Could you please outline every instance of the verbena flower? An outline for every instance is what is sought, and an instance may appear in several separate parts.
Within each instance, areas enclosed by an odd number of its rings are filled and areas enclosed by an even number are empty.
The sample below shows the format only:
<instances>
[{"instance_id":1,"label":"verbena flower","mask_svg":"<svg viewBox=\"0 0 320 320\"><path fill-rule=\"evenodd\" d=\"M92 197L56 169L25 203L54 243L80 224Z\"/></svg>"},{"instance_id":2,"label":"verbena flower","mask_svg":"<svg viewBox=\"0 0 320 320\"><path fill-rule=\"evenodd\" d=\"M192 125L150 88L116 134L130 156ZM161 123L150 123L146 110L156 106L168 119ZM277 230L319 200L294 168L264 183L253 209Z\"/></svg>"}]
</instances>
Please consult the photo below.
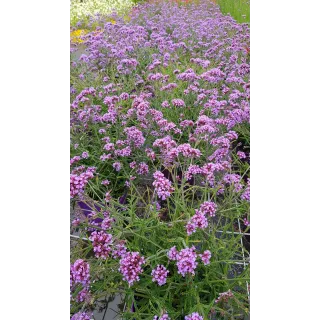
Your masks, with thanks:
<instances>
[{"instance_id":1,"label":"verbena flower","mask_svg":"<svg viewBox=\"0 0 320 320\"><path fill-rule=\"evenodd\" d=\"M153 269L151 274L153 278L152 279L153 282L157 282L160 287L166 283L166 279L169 272L163 265L159 265L154 269Z\"/></svg>"},{"instance_id":2,"label":"verbena flower","mask_svg":"<svg viewBox=\"0 0 320 320\"><path fill-rule=\"evenodd\" d=\"M196 257L197 257L194 246L190 247L192 248L187 248L183 249L177 254L176 258L176 262L178 269L178 273L182 275L184 278L187 274L191 274L193 275L195 274L195 270L198 264L196 261Z\"/></svg>"},{"instance_id":3,"label":"verbena flower","mask_svg":"<svg viewBox=\"0 0 320 320\"><path fill-rule=\"evenodd\" d=\"M89 238L93 243L93 251L95 252L95 256L98 258L107 259L111 250L112 239L112 235L104 232L105 231L94 231Z\"/></svg>"},{"instance_id":4,"label":"verbena flower","mask_svg":"<svg viewBox=\"0 0 320 320\"><path fill-rule=\"evenodd\" d=\"M70 198L74 198L75 196L80 195L83 193L85 188L88 183L88 181L94 177L94 174L96 170L96 168L92 167L88 167L85 172L83 168L75 168L71 174L70 175Z\"/></svg>"},{"instance_id":5,"label":"verbena flower","mask_svg":"<svg viewBox=\"0 0 320 320\"><path fill-rule=\"evenodd\" d=\"M126 252L122 257L120 261L120 266L119 270L122 274L123 276L123 280L127 281L130 287L134 282L135 282L140 280L139 276L143 271L144 270L140 267L145 263L145 261L144 257L140 256L140 252Z\"/></svg>"},{"instance_id":6,"label":"verbena flower","mask_svg":"<svg viewBox=\"0 0 320 320\"><path fill-rule=\"evenodd\" d=\"M197 228L204 229L208 226L208 222L206 217L204 213L199 210L196 210L196 212L191 218L188 222L186 226L188 236L195 232Z\"/></svg>"},{"instance_id":7,"label":"verbena flower","mask_svg":"<svg viewBox=\"0 0 320 320\"><path fill-rule=\"evenodd\" d=\"M120 162L116 162L114 163L113 163L112 167L113 165L113 167L116 171L120 171L122 166Z\"/></svg>"},{"instance_id":8,"label":"verbena flower","mask_svg":"<svg viewBox=\"0 0 320 320\"><path fill-rule=\"evenodd\" d=\"M238 150L237 155L239 158L240 159L245 159L246 158L246 154L244 152L240 151L239 152Z\"/></svg>"},{"instance_id":9,"label":"verbena flower","mask_svg":"<svg viewBox=\"0 0 320 320\"><path fill-rule=\"evenodd\" d=\"M93 320L92 315L91 313L83 312L79 311L78 313L74 314L71 318L71 320Z\"/></svg>"},{"instance_id":10,"label":"verbena flower","mask_svg":"<svg viewBox=\"0 0 320 320\"><path fill-rule=\"evenodd\" d=\"M246 219L248 218L244 218L243 222L245 226L250 226L250 222Z\"/></svg>"},{"instance_id":11,"label":"verbena flower","mask_svg":"<svg viewBox=\"0 0 320 320\"><path fill-rule=\"evenodd\" d=\"M91 294L89 290L87 289L89 288L85 288L83 289L77 294L76 301L80 303L83 302L89 302L91 298Z\"/></svg>"},{"instance_id":12,"label":"verbena flower","mask_svg":"<svg viewBox=\"0 0 320 320\"><path fill-rule=\"evenodd\" d=\"M153 320L170 320L170 318L167 313L165 313L159 317L158 316L154 316Z\"/></svg>"},{"instance_id":13,"label":"verbena flower","mask_svg":"<svg viewBox=\"0 0 320 320\"><path fill-rule=\"evenodd\" d=\"M177 259L178 251L176 248L176 246L173 247L169 250L167 254L170 261L171 260L175 261Z\"/></svg>"},{"instance_id":14,"label":"verbena flower","mask_svg":"<svg viewBox=\"0 0 320 320\"><path fill-rule=\"evenodd\" d=\"M210 263L211 253L209 250L207 250L203 252L203 254L198 255L200 256L202 261L205 264L203 265L208 265Z\"/></svg>"},{"instance_id":15,"label":"verbena flower","mask_svg":"<svg viewBox=\"0 0 320 320\"><path fill-rule=\"evenodd\" d=\"M164 177L164 174L159 171L156 171L153 175L153 176L155 179L153 183L153 187L154 186L159 198L160 198L163 200L164 200L169 197L174 190L170 181Z\"/></svg>"},{"instance_id":16,"label":"verbena flower","mask_svg":"<svg viewBox=\"0 0 320 320\"><path fill-rule=\"evenodd\" d=\"M185 316L185 320L203 320L203 317L198 314L200 313L194 312L192 314Z\"/></svg>"},{"instance_id":17,"label":"verbena flower","mask_svg":"<svg viewBox=\"0 0 320 320\"><path fill-rule=\"evenodd\" d=\"M210 201L207 201L202 204L201 203L200 209L199 209L202 213L207 214L212 217L213 216L215 216L215 211L216 213L217 206L214 202Z\"/></svg>"},{"instance_id":18,"label":"verbena flower","mask_svg":"<svg viewBox=\"0 0 320 320\"><path fill-rule=\"evenodd\" d=\"M127 250L126 245L125 247L125 243L122 239L119 243L115 244L112 252L112 257L115 258L120 258L124 255L126 254Z\"/></svg>"},{"instance_id":19,"label":"verbena flower","mask_svg":"<svg viewBox=\"0 0 320 320\"><path fill-rule=\"evenodd\" d=\"M88 263L82 259L77 259L70 267L70 281L71 285L74 284L80 283L84 286L87 286L90 282L90 267L89 263Z\"/></svg>"}]
</instances>

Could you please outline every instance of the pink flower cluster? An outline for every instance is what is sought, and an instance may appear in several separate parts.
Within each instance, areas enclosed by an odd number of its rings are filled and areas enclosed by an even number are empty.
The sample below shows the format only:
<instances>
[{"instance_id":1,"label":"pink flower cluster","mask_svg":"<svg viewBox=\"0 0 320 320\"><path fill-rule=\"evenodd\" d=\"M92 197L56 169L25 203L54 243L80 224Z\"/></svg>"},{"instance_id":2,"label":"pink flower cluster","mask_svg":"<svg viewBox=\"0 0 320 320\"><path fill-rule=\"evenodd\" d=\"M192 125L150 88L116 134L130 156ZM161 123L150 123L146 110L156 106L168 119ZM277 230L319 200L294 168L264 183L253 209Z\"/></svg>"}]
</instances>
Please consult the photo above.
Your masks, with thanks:
<instances>
[{"instance_id":1,"label":"pink flower cluster","mask_svg":"<svg viewBox=\"0 0 320 320\"><path fill-rule=\"evenodd\" d=\"M215 301L216 303L223 302L227 302L229 299L234 297L234 296L230 289L226 292L220 293L218 297Z\"/></svg>"},{"instance_id":2,"label":"pink flower cluster","mask_svg":"<svg viewBox=\"0 0 320 320\"><path fill-rule=\"evenodd\" d=\"M167 136L165 137L160 139L156 139L154 143L153 144L154 147L159 147L161 152L164 153L173 148L177 146L176 142L169 136Z\"/></svg>"},{"instance_id":3,"label":"pink flower cluster","mask_svg":"<svg viewBox=\"0 0 320 320\"><path fill-rule=\"evenodd\" d=\"M127 281L130 287L135 281L140 281L139 275L144 271L141 267L145 262L145 261L144 257L140 256L140 252L126 252L122 257L120 261L120 266L119 270L122 274L123 276L123 280Z\"/></svg>"},{"instance_id":4,"label":"pink flower cluster","mask_svg":"<svg viewBox=\"0 0 320 320\"><path fill-rule=\"evenodd\" d=\"M236 192L240 192L243 187L243 186L240 181L241 179L241 177L237 174L226 174L223 179L228 185L233 185Z\"/></svg>"},{"instance_id":5,"label":"pink flower cluster","mask_svg":"<svg viewBox=\"0 0 320 320\"><path fill-rule=\"evenodd\" d=\"M203 317L198 314L200 313L194 312L192 314L185 316L185 320L203 320Z\"/></svg>"},{"instance_id":6,"label":"pink flower cluster","mask_svg":"<svg viewBox=\"0 0 320 320\"><path fill-rule=\"evenodd\" d=\"M93 320L92 315L92 314L85 312L79 311L78 313L74 314L71 318L71 320Z\"/></svg>"},{"instance_id":7,"label":"pink flower cluster","mask_svg":"<svg viewBox=\"0 0 320 320\"><path fill-rule=\"evenodd\" d=\"M153 183L153 187L154 186L159 198L160 198L163 200L167 199L171 194L174 190L174 189L171 184L171 181L170 181L164 177L164 174L159 171L156 171L153 175L153 176L155 179Z\"/></svg>"},{"instance_id":8,"label":"pink flower cluster","mask_svg":"<svg viewBox=\"0 0 320 320\"><path fill-rule=\"evenodd\" d=\"M160 287L166 283L166 279L169 272L163 265L158 265L154 270L153 268L151 275L153 276L152 280L153 282L157 282Z\"/></svg>"},{"instance_id":9,"label":"pink flower cluster","mask_svg":"<svg viewBox=\"0 0 320 320\"><path fill-rule=\"evenodd\" d=\"M187 181L191 180L193 176L197 174L201 174L202 173L202 169L197 165L190 165L186 171L185 170L184 176Z\"/></svg>"},{"instance_id":10,"label":"pink flower cluster","mask_svg":"<svg viewBox=\"0 0 320 320\"><path fill-rule=\"evenodd\" d=\"M110 251L112 250L111 246L112 242L112 235L108 234L103 231L94 231L89 238L93 243L93 249L95 253L95 257L105 259L109 256Z\"/></svg>"},{"instance_id":11,"label":"pink flower cluster","mask_svg":"<svg viewBox=\"0 0 320 320\"><path fill-rule=\"evenodd\" d=\"M188 222L186 226L187 234L190 235L195 232L197 228L204 229L208 226L208 222L206 217L204 213L199 210L195 210L196 212Z\"/></svg>"},{"instance_id":12,"label":"pink flower cluster","mask_svg":"<svg viewBox=\"0 0 320 320\"><path fill-rule=\"evenodd\" d=\"M245 190L241 196L241 199L246 200L248 202L250 202L250 180L248 177L247 182L247 186Z\"/></svg>"},{"instance_id":13,"label":"pink flower cluster","mask_svg":"<svg viewBox=\"0 0 320 320\"><path fill-rule=\"evenodd\" d=\"M112 253L112 257L115 258L120 258L127 253L127 249L125 245L125 241L123 240L122 239L119 243L115 244Z\"/></svg>"},{"instance_id":14,"label":"pink flower cluster","mask_svg":"<svg viewBox=\"0 0 320 320\"><path fill-rule=\"evenodd\" d=\"M90 281L90 266L87 262L82 259L77 259L70 267L70 285L77 284L75 283L80 283L84 286L85 286L89 285Z\"/></svg>"},{"instance_id":15,"label":"pink flower cluster","mask_svg":"<svg viewBox=\"0 0 320 320\"><path fill-rule=\"evenodd\" d=\"M143 136L142 132L135 127L134 126L132 127L128 127L124 129L124 133L126 133L127 137L128 140L132 142L137 148L141 147L144 143L145 142L145 138Z\"/></svg>"},{"instance_id":16,"label":"pink flower cluster","mask_svg":"<svg viewBox=\"0 0 320 320\"><path fill-rule=\"evenodd\" d=\"M215 216L215 211L216 213L217 206L214 202L210 201L207 201L200 205L200 211L205 214L207 214L212 217L213 216Z\"/></svg>"},{"instance_id":17,"label":"pink flower cluster","mask_svg":"<svg viewBox=\"0 0 320 320\"><path fill-rule=\"evenodd\" d=\"M175 261L177 260L178 250L177 251L176 246L172 247L168 252L167 255L170 261L171 260Z\"/></svg>"},{"instance_id":18,"label":"pink flower cluster","mask_svg":"<svg viewBox=\"0 0 320 320\"><path fill-rule=\"evenodd\" d=\"M139 164L139 168L137 169L137 173L141 175L144 175L148 173L149 172L149 168L147 164L144 162L142 162Z\"/></svg>"},{"instance_id":19,"label":"pink flower cluster","mask_svg":"<svg viewBox=\"0 0 320 320\"><path fill-rule=\"evenodd\" d=\"M91 295L89 289L86 287L84 288L78 293L76 298L77 302L82 302L86 301L89 302L91 297Z\"/></svg>"},{"instance_id":20,"label":"pink flower cluster","mask_svg":"<svg viewBox=\"0 0 320 320\"><path fill-rule=\"evenodd\" d=\"M116 171L120 171L122 166L120 162L114 162L112 166L113 166L113 167Z\"/></svg>"},{"instance_id":21,"label":"pink flower cluster","mask_svg":"<svg viewBox=\"0 0 320 320\"><path fill-rule=\"evenodd\" d=\"M205 250L207 251L204 251L204 253L199 255L200 256L202 261L204 264L205 265L206 265L210 264L211 252L209 250Z\"/></svg>"},{"instance_id":22,"label":"pink flower cluster","mask_svg":"<svg viewBox=\"0 0 320 320\"><path fill-rule=\"evenodd\" d=\"M190 248L186 248L181 250L176 256L177 265L178 269L178 273L185 277L188 273L193 275L195 274L195 270L198 264L196 261L197 256L195 251L195 247L193 246Z\"/></svg>"},{"instance_id":23,"label":"pink flower cluster","mask_svg":"<svg viewBox=\"0 0 320 320\"><path fill-rule=\"evenodd\" d=\"M185 102L181 99L174 99L173 98L172 103L175 107L185 107Z\"/></svg>"},{"instance_id":24,"label":"pink flower cluster","mask_svg":"<svg viewBox=\"0 0 320 320\"><path fill-rule=\"evenodd\" d=\"M108 216L106 216L101 223L101 227L104 231L105 230L111 229L111 226L114 221L114 219Z\"/></svg>"},{"instance_id":25,"label":"pink flower cluster","mask_svg":"<svg viewBox=\"0 0 320 320\"><path fill-rule=\"evenodd\" d=\"M74 262L75 263L70 265L70 289L72 294L79 283L80 284L82 285L82 289L78 292L76 297L76 301L80 302L84 302L90 298L90 293L89 289L90 283L90 265L85 261L81 259L79 259ZM72 295L71 298L73 299Z\"/></svg>"},{"instance_id":26,"label":"pink flower cluster","mask_svg":"<svg viewBox=\"0 0 320 320\"><path fill-rule=\"evenodd\" d=\"M92 179L96 170L96 168L92 167L88 167L85 172L83 166L74 169L70 175L70 198L74 198L75 196L80 195L84 192L85 187L90 179Z\"/></svg>"},{"instance_id":27,"label":"pink flower cluster","mask_svg":"<svg viewBox=\"0 0 320 320\"><path fill-rule=\"evenodd\" d=\"M202 155L201 154L200 150L196 149L191 147L190 144L186 143L178 146L177 149L184 157L191 158L198 158Z\"/></svg>"}]
</instances>

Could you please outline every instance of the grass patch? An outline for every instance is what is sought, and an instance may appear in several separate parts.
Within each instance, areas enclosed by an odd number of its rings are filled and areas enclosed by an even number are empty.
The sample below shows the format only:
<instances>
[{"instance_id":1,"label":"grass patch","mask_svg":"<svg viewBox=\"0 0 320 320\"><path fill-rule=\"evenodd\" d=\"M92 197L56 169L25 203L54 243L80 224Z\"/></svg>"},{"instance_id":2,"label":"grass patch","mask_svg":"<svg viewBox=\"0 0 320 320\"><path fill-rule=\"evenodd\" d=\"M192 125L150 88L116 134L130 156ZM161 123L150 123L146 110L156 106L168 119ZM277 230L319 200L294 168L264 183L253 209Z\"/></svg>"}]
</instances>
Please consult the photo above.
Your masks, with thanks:
<instances>
[{"instance_id":1,"label":"grass patch","mask_svg":"<svg viewBox=\"0 0 320 320\"><path fill-rule=\"evenodd\" d=\"M231 13L229 14L237 21L241 23L250 23L250 0L216 0L216 2L220 7L222 13L225 14Z\"/></svg>"}]
</instances>

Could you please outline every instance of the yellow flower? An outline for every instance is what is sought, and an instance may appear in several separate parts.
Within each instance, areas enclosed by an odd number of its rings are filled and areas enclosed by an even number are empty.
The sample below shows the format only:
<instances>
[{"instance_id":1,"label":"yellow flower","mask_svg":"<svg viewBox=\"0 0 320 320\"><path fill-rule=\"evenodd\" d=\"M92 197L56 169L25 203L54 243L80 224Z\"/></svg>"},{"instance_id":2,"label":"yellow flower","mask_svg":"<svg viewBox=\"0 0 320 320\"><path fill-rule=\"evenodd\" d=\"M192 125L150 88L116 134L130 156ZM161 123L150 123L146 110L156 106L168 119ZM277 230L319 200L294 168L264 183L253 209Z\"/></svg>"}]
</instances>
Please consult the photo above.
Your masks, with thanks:
<instances>
[{"instance_id":1,"label":"yellow flower","mask_svg":"<svg viewBox=\"0 0 320 320\"><path fill-rule=\"evenodd\" d=\"M79 29L77 30L76 30L70 33L71 42L76 43L82 43L83 41L80 37L86 34L87 32L88 34L88 31L84 29Z\"/></svg>"}]
</instances>

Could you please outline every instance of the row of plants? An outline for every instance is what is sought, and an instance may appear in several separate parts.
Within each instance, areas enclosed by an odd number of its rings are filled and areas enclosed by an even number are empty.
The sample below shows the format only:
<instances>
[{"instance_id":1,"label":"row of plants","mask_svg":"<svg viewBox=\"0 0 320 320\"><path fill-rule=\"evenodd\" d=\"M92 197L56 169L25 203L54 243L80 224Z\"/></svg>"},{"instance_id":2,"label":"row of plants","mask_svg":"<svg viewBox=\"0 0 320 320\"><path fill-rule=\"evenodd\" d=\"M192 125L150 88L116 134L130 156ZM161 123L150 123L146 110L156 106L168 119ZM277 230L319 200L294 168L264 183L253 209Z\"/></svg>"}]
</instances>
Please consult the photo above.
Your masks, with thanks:
<instances>
[{"instance_id":1,"label":"row of plants","mask_svg":"<svg viewBox=\"0 0 320 320\"><path fill-rule=\"evenodd\" d=\"M85 20L87 21L90 16L111 14L115 12L119 15L122 15L128 18L128 14L133 7L144 0L71 0L70 5L70 17L72 26L76 27L80 20ZM223 14L229 14L239 23L250 23L250 0L212 0L213 2L218 4L220 9ZM188 5L190 3L199 3L200 0L170 0L173 2L184 5Z\"/></svg>"},{"instance_id":2,"label":"row of plants","mask_svg":"<svg viewBox=\"0 0 320 320\"><path fill-rule=\"evenodd\" d=\"M70 185L70 197L75 214L70 231L80 236L71 249L70 284L71 320L92 319L92 312L99 298L120 293L124 298L124 307L121 314L122 319L186 320L229 319L244 319L249 313L249 265L238 267L249 255L249 248L242 245L240 230L249 233L250 222L250 129L249 28L247 24L238 24L232 17L223 15L216 4L209 0L180 2L159 0L139 4L125 14L93 15L78 20L77 28L86 32L76 34L71 43L71 87L70 130L71 134Z\"/></svg>"}]
</instances>

